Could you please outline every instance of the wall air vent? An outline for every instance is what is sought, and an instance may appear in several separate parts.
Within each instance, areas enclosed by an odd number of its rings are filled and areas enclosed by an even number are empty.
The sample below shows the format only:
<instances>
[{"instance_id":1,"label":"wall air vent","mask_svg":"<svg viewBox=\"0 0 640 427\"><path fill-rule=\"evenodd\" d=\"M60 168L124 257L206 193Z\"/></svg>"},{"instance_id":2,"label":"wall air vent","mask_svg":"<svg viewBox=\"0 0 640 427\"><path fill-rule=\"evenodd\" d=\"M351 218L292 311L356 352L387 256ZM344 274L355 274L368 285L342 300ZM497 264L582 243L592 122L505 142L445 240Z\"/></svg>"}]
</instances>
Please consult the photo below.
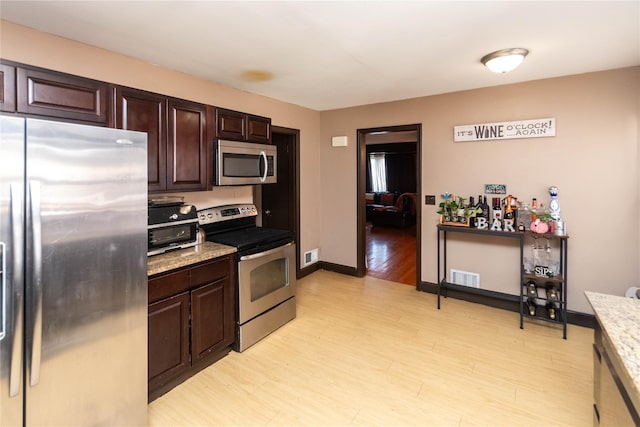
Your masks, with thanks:
<instances>
[{"instance_id":1,"label":"wall air vent","mask_svg":"<svg viewBox=\"0 0 640 427\"><path fill-rule=\"evenodd\" d=\"M480 288L480 275L477 273L463 271L454 269L450 269L450 282L456 284L476 288Z\"/></svg>"},{"instance_id":2,"label":"wall air vent","mask_svg":"<svg viewBox=\"0 0 640 427\"><path fill-rule=\"evenodd\" d=\"M314 263L318 261L318 249L313 249L313 250L305 252L304 255L304 266L307 266Z\"/></svg>"}]
</instances>

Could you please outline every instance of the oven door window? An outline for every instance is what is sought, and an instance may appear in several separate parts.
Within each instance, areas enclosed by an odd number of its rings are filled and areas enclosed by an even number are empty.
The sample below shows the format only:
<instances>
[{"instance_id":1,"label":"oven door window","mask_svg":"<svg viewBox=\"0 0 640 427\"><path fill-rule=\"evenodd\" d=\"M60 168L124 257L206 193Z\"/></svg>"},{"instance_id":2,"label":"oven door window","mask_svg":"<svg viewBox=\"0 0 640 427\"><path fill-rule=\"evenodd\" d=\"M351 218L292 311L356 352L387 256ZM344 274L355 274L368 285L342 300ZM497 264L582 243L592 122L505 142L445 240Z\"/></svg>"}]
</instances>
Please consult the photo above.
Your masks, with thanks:
<instances>
[{"instance_id":1,"label":"oven door window","mask_svg":"<svg viewBox=\"0 0 640 427\"><path fill-rule=\"evenodd\" d=\"M282 288L286 287L289 283L287 258L278 258L261 265L252 270L250 274L250 297L252 302L257 300Z\"/></svg>"}]
</instances>

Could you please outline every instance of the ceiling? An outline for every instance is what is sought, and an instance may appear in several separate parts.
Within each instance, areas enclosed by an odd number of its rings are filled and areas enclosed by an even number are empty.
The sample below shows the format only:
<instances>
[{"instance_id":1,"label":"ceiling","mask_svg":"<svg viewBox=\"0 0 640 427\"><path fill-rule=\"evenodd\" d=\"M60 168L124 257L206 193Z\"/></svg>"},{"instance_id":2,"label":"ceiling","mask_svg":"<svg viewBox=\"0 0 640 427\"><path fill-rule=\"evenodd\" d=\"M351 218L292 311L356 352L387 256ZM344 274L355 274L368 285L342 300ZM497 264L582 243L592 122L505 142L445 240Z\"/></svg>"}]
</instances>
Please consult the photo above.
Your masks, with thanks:
<instances>
[{"instance_id":1,"label":"ceiling","mask_svg":"<svg viewBox=\"0 0 640 427\"><path fill-rule=\"evenodd\" d=\"M0 0L0 17L5 20L116 52L243 90L321 111L573 74L640 65L640 0L616 1L365 1L20 1ZM531 51L519 69L507 74L493 74L480 63L480 58L491 51L520 46Z\"/></svg>"}]
</instances>

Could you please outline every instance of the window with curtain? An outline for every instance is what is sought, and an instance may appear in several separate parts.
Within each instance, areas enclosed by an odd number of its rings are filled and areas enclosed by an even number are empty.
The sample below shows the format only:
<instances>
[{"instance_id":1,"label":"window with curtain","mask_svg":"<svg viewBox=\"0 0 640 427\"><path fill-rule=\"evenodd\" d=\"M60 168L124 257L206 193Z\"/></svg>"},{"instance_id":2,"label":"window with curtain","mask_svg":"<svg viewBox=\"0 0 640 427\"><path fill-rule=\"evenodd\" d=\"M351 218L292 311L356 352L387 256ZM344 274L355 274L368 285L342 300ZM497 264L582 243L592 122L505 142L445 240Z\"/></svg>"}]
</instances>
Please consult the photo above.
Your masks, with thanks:
<instances>
[{"instance_id":1,"label":"window with curtain","mask_svg":"<svg viewBox=\"0 0 640 427\"><path fill-rule=\"evenodd\" d=\"M387 192L386 171L385 153L371 153L369 156L369 160L371 173L372 192Z\"/></svg>"}]
</instances>

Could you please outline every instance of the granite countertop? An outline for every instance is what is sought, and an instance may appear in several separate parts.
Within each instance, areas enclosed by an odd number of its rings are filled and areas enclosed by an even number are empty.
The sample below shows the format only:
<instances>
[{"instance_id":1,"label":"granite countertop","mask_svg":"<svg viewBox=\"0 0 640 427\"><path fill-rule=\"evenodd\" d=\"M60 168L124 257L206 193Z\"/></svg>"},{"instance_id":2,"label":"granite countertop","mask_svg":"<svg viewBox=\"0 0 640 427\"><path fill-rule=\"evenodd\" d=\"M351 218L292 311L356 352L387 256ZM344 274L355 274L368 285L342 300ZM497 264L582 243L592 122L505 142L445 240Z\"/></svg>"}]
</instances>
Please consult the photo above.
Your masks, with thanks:
<instances>
[{"instance_id":1,"label":"granite countertop","mask_svg":"<svg viewBox=\"0 0 640 427\"><path fill-rule=\"evenodd\" d=\"M585 294L592 307L604 333L608 338L618 355L626 372L618 372L622 377L625 373L630 381L622 381L633 389L626 389L638 409L640 401L640 299L610 295L586 291Z\"/></svg>"},{"instance_id":2,"label":"granite countertop","mask_svg":"<svg viewBox=\"0 0 640 427\"><path fill-rule=\"evenodd\" d=\"M148 276L159 274L167 271L194 264L237 252L235 247L220 244L207 241L203 243L190 248L173 251L164 254L148 256L147 268Z\"/></svg>"}]
</instances>

